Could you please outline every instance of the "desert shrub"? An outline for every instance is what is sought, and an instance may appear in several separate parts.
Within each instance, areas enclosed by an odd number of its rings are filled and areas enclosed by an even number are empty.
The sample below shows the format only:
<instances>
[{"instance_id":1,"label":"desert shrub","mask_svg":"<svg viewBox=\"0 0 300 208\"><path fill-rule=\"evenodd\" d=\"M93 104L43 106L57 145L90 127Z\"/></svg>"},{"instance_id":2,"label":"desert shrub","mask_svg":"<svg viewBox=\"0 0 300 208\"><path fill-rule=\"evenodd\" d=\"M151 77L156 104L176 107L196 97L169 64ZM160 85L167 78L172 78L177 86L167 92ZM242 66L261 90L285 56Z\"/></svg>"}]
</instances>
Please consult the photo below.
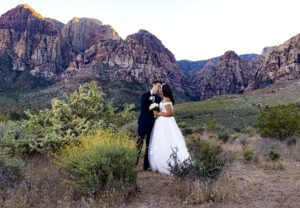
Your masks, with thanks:
<instances>
[{"instance_id":1,"label":"desert shrub","mask_svg":"<svg viewBox=\"0 0 300 208\"><path fill-rule=\"evenodd\" d=\"M246 149L243 151L243 155L244 157L247 161L251 161L253 157L253 150L251 149Z\"/></svg>"},{"instance_id":2,"label":"desert shrub","mask_svg":"<svg viewBox=\"0 0 300 208\"><path fill-rule=\"evenodd\" d=\"M188 127L186 126L188 125L184 122L180 122L179 124L178 122L178 126L183 129L184 128Z\"/></svg>"},{"instance_id":3,"label":"desert shrub","mask_svg":"<svg viewBox=\"0 0 300 208\"><path fill-rule=\"evenodd\" d=\"M4 136L5 136L8 131L9 127L7 122L1 121L0 122L0 142Z\"/></svg>"},{"instance_id":4,"label":"desert shrub","mask_svg":"<svg viewBox=\"0 0 300 208\"><path fill-rule=\"evenodd\" d=\"M286 141L287 141L288 146L295 145L296 145L297 141L297 138L294 136L290 137L288 137Z\"/></svg>"},{"instance_id":5,"label":"desert shrub","mask_svg":"<svg viewBox=\"0 0 300 208\"><path fill-rule=\"evenodd\" d=\"M137 132L138 126L136 121L134 119L134 121L124 125L124 126L121 127L121 130L125 132L128 132L133 134L137 134Z\"/></svg>"},{"instance_id":6,"label":"desert shrub","mask_svg":"<svg viewBox=\"0 0 300 208\"><path fill-rule=\"evenodd\" d=\"M234 127L234 129L233 130L239 133L240 131L241 133L241 128L239 127Z\"/></svg>"},{"instance_id":7,"label":"desert shrub","mask_svg":"<svg viewBox=\"0 0 300 208\"><path fill-rule=\"evenodd\" d=\"M227 130L224 130L218 133L218 139L224 142L225 144L227 142L229 138L229 134Z\"/></svg>"},{"instance_id":8,"label":"desert shrub","mask_svg":"<svg viewBox=\"0 0 300 208\"><path fill-rule=\"evenodd\" d=\"M275 137L283 140L294 135L296 133L300 131L300 111L298 107L294 104L289 104L287 105L272 106L267 109L268 110L262 111L261 110L258 116L258 127L262 137Z\"/></svg>"},{"instance_id":9,"label":"desert shrub","mask_svg":"<svg viewBox=\"0 0 300 208\"><path fill-rule=\"evenodd\" d=\"M10 120L10 116L7 114L0 114L0 122L8 122Z\"/></svg>"},{"instance_id":10,"label":"desert shrub","mask_svg":"<svg viewBox=\"0 0 300 208\"><path fill-rule=\"evenodd\" d=\"M205 129L204 128L202 125L199 125L194 127L194 131L195 133L199 133L199 134L203 133Z\"/></svg>"},{"instance_id":11,"label":"desert shrub","mask_svg":"<svg viewBox=\"0 0 300 208\"><path fill-rule=\"evenodd\" d=\"M216 134L209 134L208 137L210 139L216 138Z\"/></svg>"},{"instance_id":12,"label":"desert shrub","mask_svg":"<svg viewBox=\"0 0 300 208\"><path fill-rule=\"evenodd\" d=\"M240 139L240 143L245 146L247 143L247 136L246 135L242 135Z\"/></svg>"},{"instance_id":13,"label":"desert shrub","mask_svg":"<svg viewBox=\"0 0 300 208\"><path fill-rule=\"evenodd\" d=\"M175 176L179 178L183 179L187 178L193 180L202 179L206 180L207 179L214 179L218 177L221 173L224 167L226 161L222 155L223 150L221 146L210 142L201 140L201 137L197 136L193 136L189 141L187 145L192 158L190 158L184 161L180 161L177 156L177 150L173 150L173 154L170 156L169 165L170 173Z\"/></svg>"},{"instance_id":14,"label":"desert shrub","mask_svg":"<svg viewBox=\"0 0 300 208\"><path fill-rule=\"evenodd\" d=\"M280 153L278 152L279 151L274 148L271 148L270 153L269 151L269 156L272 161L278 161L280 157Z\"/></svg>"},{"instance_id":15,"label":"desert shrub","mask_svg":"<svg viewBox=\"0 0 300 208\"><path fill-rule=\"evenodd\" d=\"M241 134L237 132L233 132L235 133L231 134L231 137L235 140L241 137Z\"/></svg>"},{"instance_id":16,"label":"desert shrub","mask_svg":"<svg viewBox=\"0 0 300 208\"><path fill-rule=\"evenodd\" d=\"M212 132L210 131L215 131L218 125L217 121L215 119L210 121L209 121L205 123L205 127L206 131Z\"/></svg>"},{"instance_id":17,"label":"desert shrub","mask_svg":"<svg viewBox=\"0 0 300 208\"><path fill-rule=\"evenodd\" d=\"M88 83L79 87L79 90L69 95L65 95L65 100L53 99L51 102L51 109L42 110L36 113L26 112L28 119L15 122L10 122L10 129L3 139L1 143L2 146L7 147L13 152L18 152L24 154L29 155L35 152L42 153L55 150L61 146L69 143L74 140L80 135L85 134L92 130L110 127L118 128L132 119L133 114L132 110L134 106L124 106L122 109L113 107L111 103L104 100L105 95L98 86L96 82Z\"/></svg>"},{"instance_id":18,"label":"desert shrub","mask_svg":"<svg viewBox=\"0 0 300 208\"><path fill-rule=\"evenodd\" d=\"M225 126L217 124L215 130L215 132L220 132L227 131L228 133L232 133L231 130L226 128Z\"/></svg>"},{"instance_id":19,"label":"desert shrub","mask_svg":"<svg viewBox=\"0 0 300 208\"><path fill-rule=\"evenodd\" d=\"M6 190L12 187L16 184L19 183L23 176L25 168L25 165L23 161L19 159L15 158L12 158L4 154L0 154L0 189L2 190Z\"/></svg>"},{"instance_id":20,"label":"desert shrub","mask_svg":"<svg viewBox=\"0 0 300 208\"><path fill-rule=\"evenodd\" d=\"M254 127L248 126L243 129L243 133L244 133L251 137L255 135L256 131L256 129Z\"/></svg>"},{"instance_id":21,"label":"desert shrub","mask_svg":"<svg viewBox=\"0 0 300 208\"><path fill-rule=\"evenodd\" d=\"M190 127L186 127L182 129L182 134L186 136L186 135L193 134L194 133L194 129Z\"/></svg>"},{"instance_id":22,"label":"desert shrub","mask_svg":"<svg viewBox=\"0 0 300 208\"><path fill-rule=\"evenodd\" d=\"M79 144L73 143L62 148L56 153L54 154L55 158L54 162L69 172L71 176L70 178L65 180L65 182L73 186L84 193L94 193L100 190L112 187L116 188L125 186L128 187L136 183L137 172L136 167L136 163L137 155L135 138L130 134L115 130L99 130L101 131L92 132L87 135L80 136Z\"/></svg>"},{"instance_id":23,"label":"desert shrub","mask_svg":"<svg viewBox=\"0 0 300 208\"><path fill-rule=\"evenodd\" d=\"M181 128L183 135L186 135L184 136L196 133L200 134L203 133L204 129L203 126L199 125L195 126L188 126L184 124L185 125L180 125L182 126Z\"/></svg>"}]
</instances>

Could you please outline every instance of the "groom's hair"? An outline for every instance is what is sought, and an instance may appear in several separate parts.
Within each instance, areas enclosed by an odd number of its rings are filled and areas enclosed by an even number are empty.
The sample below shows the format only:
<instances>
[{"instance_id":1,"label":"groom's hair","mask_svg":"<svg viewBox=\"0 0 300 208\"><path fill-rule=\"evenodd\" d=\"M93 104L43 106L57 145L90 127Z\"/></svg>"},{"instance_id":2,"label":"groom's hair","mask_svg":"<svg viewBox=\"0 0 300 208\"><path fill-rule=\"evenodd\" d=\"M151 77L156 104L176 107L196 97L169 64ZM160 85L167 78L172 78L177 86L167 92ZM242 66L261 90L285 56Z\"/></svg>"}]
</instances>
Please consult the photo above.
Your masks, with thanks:
<instances>
[{"instance_id":1,"label":"groom's hair","mask_svg":"<svg viewBox=\"0 0 300 208\"><path fill-rule=\"evenodd\" d=\"M161 83L159 84L162 84L162 81L156 80L152 82L153 86L155 84Z\"/></svg>"}]
</instances>

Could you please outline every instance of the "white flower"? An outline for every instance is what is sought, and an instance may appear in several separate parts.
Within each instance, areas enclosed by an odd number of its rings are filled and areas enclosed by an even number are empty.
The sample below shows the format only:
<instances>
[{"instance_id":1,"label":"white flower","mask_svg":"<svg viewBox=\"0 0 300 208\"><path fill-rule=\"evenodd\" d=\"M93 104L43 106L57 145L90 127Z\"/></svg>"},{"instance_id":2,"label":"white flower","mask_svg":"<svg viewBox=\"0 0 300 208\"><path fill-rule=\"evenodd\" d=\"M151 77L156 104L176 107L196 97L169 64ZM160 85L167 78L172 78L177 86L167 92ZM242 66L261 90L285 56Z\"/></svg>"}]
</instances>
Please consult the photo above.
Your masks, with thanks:
<instances>
[{"instance_id":1,"label":"white flower","mask_svg":"<svg viewBox=\"0 0 300 208\"><path fill-rule=\"evenodd\" d=\"M154 101L155 100L155 96L150 96L149 100Z\"/></svg>"},{"instance_id":2,"label":"white flower","mask_svg":"<svg viewBox=\"0 0 300 208\"><path fill-rule=\"evenodd\" d=\"M157 103L153 103L149 106L149 110L152 110L150 111L157 109L158 109L159 105Z\"/></svg>"}]
</instances>

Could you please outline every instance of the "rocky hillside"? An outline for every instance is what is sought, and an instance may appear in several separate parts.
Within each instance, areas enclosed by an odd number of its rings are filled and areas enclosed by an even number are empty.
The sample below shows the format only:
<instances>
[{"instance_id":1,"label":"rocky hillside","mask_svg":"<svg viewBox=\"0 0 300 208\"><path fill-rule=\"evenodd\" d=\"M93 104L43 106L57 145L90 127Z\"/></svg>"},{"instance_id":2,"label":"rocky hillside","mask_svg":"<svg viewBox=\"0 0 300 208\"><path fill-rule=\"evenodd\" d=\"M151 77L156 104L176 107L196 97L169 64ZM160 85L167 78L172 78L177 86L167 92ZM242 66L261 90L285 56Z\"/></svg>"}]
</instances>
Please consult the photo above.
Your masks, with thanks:
<instances>
[{"instance_id":1,"label":"rocky hillside","mask_svg":"<svg viewBox=\"0 0 300 208\"><path fill-rule=\"evenodd\" d=\"M208 61L204 67L199 71L194 74L192 82L193 89L196 93L194 95L194 99L199 100L206 99L215 96L229 94L239 94L243 93L245 89L254 75L254 65L251 61L243 60L233 51L226 51L219 61L213 60Z\"/></svg>"},{"instance_id":2,"label":"rocky hillside","mask_svg":"<svg viewBox=\"0 0 300 208\"><path fill-rule=\"evenodd\" d=\"M256 70L255 75L248 88L248 90L258 89L274 83L279 82L293 80L300 78L300 34L298 34L282 44L282 45L272 47L265 50L262 56L261 61L259 65Z\"/></svg>"},{"instance_id":3,"label":"rocky hillside","mask_svg":"<svg viewBox=\"0 0 300 208\"><path fill-rule=\"evenodd\" d=\"M61 94L66 91L75 89L84 82L94 80L98 81L110 99L117 103L124 102L138 102L138 98L142 92L148 89L152 81L158 79L170 84L174 90L177 101L201 100L220 95L242 93L246 90L258 89L276 82L296 79L300 78L300 39L300 35L295 36L280 46L266 47L261 55L253 54L246 54L238 56L234 51L228 51L222 56L202 61L192 62L187 60L177 61L174 56L157 37L145 30L140 30L124 39L121 38L113 27L95 19L74 17L66 25L56 20L44 17L26 4L20 5L0 16L0 78L5 81L0 82L0 96L13 93L22 95L26 90L35 91L42 87L44 91L40 91L35 95L46 94L51 91L51 95ZM20 96L17 100L23 100Z\"/></svg>"},{"instance_id":4,"label":"rocky hillside","mask_svg":"<svg viewBox=\"0 0 300 208\"><path fill-rule=\"evenodd\" d=\"M61 76L65 84L66 83L75 83L79 80L86 80L84 81L97 80L103 85L104 90L118 96L114 97L120 97L125 93L139 94L148 87L153 80L162 80L170 84L174 90L176 94L183 96L188 96L188 90L182 86L187 86L186 82L182 73L176 63L175 57L168 49L164 47L160 40L150 33L144 30L140 30L138 33L128 36L125 40L121 39L117 40L107 40L94 45L89 49L77 55L75 59L69 66Z\"/></svg>"},{"instance_id":5,"label":"rocky hillside","mask_svg":"<svg viewBox=\"0 0 300 208\"><path fill-rule=\"evenodd\" d=\"M123 90L129 94L138 95L149 87L149 83L155 79L159 79L170 84L174 89L175 93L184 99L188 96L188 91L182 86L188 86L185 82L184 77L177 64L174 56L162 43L159 39L150 33L142 29L138 33L128 36L125 40L121 39L113 27L109 25L105 25L99 20L87 18L74 18L66 24L60 22L49 18L45 18L26 4L20 5L4 14L0 18L0 77L5 81L0 84L0 91L31 89L52 84L59 85L75 86L89 80L97 80L106 89L108 93L119 92Z\"/></svg>"}]
</instances>

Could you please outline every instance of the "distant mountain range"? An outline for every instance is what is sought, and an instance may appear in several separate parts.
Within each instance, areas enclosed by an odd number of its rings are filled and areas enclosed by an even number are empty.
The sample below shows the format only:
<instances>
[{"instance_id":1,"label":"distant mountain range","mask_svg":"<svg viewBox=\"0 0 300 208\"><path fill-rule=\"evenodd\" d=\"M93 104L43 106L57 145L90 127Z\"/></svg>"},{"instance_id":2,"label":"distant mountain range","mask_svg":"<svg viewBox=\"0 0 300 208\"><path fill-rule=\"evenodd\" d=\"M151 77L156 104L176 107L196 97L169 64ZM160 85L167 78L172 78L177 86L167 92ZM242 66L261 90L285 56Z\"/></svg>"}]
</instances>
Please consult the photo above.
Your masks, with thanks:
<instances>
[{"instance_id":1,"label":"distant mountain range","mask_svg":"<svg viewBox=\"0 0 300 208\"><path fill-rule=\"evenodd\" d=\"M222 57L222 55L220 56L206 60L195 61L185 60L181 60L177 61L177 63L182 71L186 74L193 70L199 70L203 68L207 62L208 61L214 60L217 61L221 59ZM239 55L240 58L247 61L251 61L254 57L258 56L258 54L251 53L253 54L247 54Z\"/></svg>"},{"instance_id":2,"label":"distant mountain range","mask_svg":"<svg viewBox=\"0 0 300 208\"><path fill-rule=\"evenodd\" d=\"M88 81L97 80L103 89L114 102L138 102L138 96L144 91L148 89L151 82L157 79L169 83L174 90L176 97L179 101L200 100L219 95L241 93L262 87L280 81L298 79L300 75L300 34L294 37L279 46L269 47L264 50L262 54L247 54L238 56L234 51L227 51L224 55L207 60L193 62L188 60L176 61L174 56L157 37L145 30L140 30L123 40L111 25L105 25L100 21L95 19L75 17L66 24L53 19L44 17L26 4L15 7L4 14L0 18L0 94L16 91L22 92L41 89L51 88L59 86L60 91L77 89L78 85Z\"/></svg>"}]
</instances>

